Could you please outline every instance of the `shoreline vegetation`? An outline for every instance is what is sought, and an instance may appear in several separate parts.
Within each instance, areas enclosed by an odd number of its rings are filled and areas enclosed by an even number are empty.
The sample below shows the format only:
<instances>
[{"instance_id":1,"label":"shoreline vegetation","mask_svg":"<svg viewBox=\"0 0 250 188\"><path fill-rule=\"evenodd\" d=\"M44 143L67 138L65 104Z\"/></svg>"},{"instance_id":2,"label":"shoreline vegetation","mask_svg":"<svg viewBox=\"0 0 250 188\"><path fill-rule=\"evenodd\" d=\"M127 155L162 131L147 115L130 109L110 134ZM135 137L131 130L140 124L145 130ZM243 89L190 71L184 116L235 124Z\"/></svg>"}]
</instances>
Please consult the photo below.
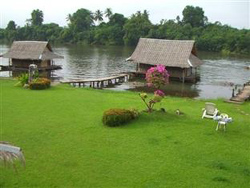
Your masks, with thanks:
<instances>
[{"instance_id":1,"label":"shoreline vegetation","mask_svg":"<svg viewBox=\"0 0 250 188\"><path fill-rule=\"evenodd\" d=\"M155 104L155 109L165 108L167 112L155 111L151 113L141 112L146 109L136 92L97 90L90 88L76 88L63 84L56 85L47 90L30 90L14 86L17 81L9 79L0 79L1 129L1 139L22 148L26 161L25 169L17 162L17 175L12 168L1 167L0 187L201 187L249 187L250 177L249 145L250 129L249 123L250 103L247 102L241 105L226 103L222 99L202 100L166 96L161 103ZM117 127L107 127L102 124L102 116L104 111L111 108L138 109L141 113L137 119L125 125ZM215 131L217 122L210 119L202 119L202 109L207 101L215 103L221 113L226 113L233 118L233 122L229 124L226 131ZM183 115L176 114L177 108Z\"/></svg>"},{"instance_id":2,"label":"shoreline vegetation","mask_svg":"<svg viewBox=\"0 0 250 188\"><path fill-rule=\"evenodd\" d=\"M140 37L147 38L165 39L172 40L195 40L197 49L201 51L219 52L225 55L234 54L250 54L250 29L240 29L234 28L228 25L224 25L218 21L211 23L205 15L205 13L201 7L187 6L182 10L182 20L179 15L174 19L162 19L160 23L154 24L150 21L150 13L146 10L142 11L138 11L127 18L123 15L119 13L115 13L109 8L103 11L99 10L93 12L87 9L82 8L65 16L68 24L66 27L62 27L55 23L43 23L43 19L44 15L42 10L37 9L32 11L31 17L26 20L27 24L24 26L17 26L14 20L10 20L6 28L0 28L0 43L10 44L15 40L29 40L50 41L51 43L70 44L114 45L122 45L135 46Z\"/></svg>"}]
</instances>

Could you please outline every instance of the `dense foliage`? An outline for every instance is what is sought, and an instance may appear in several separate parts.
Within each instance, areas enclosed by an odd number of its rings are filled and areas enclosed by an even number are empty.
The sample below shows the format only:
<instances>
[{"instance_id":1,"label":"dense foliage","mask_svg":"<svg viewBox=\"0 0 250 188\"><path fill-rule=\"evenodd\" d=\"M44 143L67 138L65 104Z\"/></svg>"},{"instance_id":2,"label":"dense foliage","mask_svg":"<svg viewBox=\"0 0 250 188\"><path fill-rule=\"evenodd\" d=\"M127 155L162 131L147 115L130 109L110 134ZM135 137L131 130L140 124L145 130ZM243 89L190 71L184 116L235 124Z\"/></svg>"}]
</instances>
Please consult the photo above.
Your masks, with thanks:
<instances>
[{"instance_id":1,"label":"dense foliage","mask_svg":"<svg viewBox=\"0 0 250 188\"><path fill-rule=\"evenodd\" d=\"M61 27L55 23L43 24L43 12L38 9L32 11L31 18L26 20L27 24L23 27L17 26L13 20L10 21L5 29L0 29L0 42L5 42L10 43L15 40L49 40L50 42L67 43L82 43L108 45L136 45L140 37L157 38L162 39L195 40L197 44L197 49L202 50L227 53L250 54L250 29L237 29L227 25L222 25L220 22L210 23L202 8L191 6L186 6L182 13L182 19L178 16L173 20L162 19L159 24L152 24L150 20L148 11L144 10L142 13L140 10L127 19L124 15L116 13L112 14L112 9L108 8L104 11L98 10L93 13L89 10L83 8L79 9L73 14L68 14L66 19L69 24L65 27Z\"/></svg>"},{"instance_id":2,"label":"dense foliage","mask_svg":"<svg viewBox=\"0 0 250 188\"><path fill-rule=\"evenodd\" d=\"M51 81L49 79L45 78L38 78L33 80L31 81L33 82L29 83L29 88L33 90L42 90L46 89L50 87Z\"/></svg>"},{"instance_id":3,"label":"dense foliage","mask_svg":"<svg viewBox=\"0 0 250 188\"><path fill-rule=\"evenodd\" d=\"M26 73L21 74L18 78L17 77L18 83L15 85L18 86L25 86L23 85L28 84L29 80L29 75Z\"/></svg>"},{"instance_id":4,"label":"dense foliage","mask_svg":"<svg viewBox=\"0 0 250 188\"><path fill-rule=\"evenodd\" d=\"M103 124L108 126L113 127L121 125L127 123L132 120L136 118L138 116L138 112L134 110L120 109L109 109L104 112L102 120Z\"/></svg>"},{"instance_id":5,"label":"dense foliage","mask_svg":"<svg viewBox=\"0 0 250 188\"><path fill-rule=\"evenodd\" d=\"M158 65L154 67L149 68L146 73L146 77L147 85L150 87L156 87L154 88L159 89L160 87L169 83L169 76L170 76L164 65L158 64L160 65Z\"/></svg>"}]
</instances>

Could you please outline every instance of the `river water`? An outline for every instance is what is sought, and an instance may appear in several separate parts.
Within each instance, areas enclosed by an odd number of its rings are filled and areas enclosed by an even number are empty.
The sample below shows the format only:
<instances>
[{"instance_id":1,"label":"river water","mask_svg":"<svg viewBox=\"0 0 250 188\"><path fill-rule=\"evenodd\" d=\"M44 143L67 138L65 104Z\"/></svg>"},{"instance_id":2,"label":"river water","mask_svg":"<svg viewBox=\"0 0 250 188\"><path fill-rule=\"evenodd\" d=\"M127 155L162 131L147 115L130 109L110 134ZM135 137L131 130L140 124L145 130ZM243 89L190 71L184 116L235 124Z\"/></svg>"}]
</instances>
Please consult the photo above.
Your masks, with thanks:
<instances>
[{"instance_id":1,"label":"river water","mask_svg":"<svg viewBox=\"0 0 250 188\"><path fill-rule=\"evenodd\" d=\"M250 57L228 56L222 56L217 53L209 53L201 52L197 54L203 62L199 69L200 81L194 84L190 83L183 83L171 81L164 89L165 93L169 95L197 98L230 98L232 94L232 89L236 87L241 88L242 84L250 80L250 71L245 68L250 65ZM95 78L106 77L120 72L135 71L135 64L125 61L132 53L135 47L106 46L74 45L66 45L62 46L54 46L53 51L64 56L63 60L55 60L56 65L62 65L63 69L54 72L54 76L60 80ZM145 80L132 80L134 81L127 82L108 89L119 90L144 91L152 92L153 91L145 87ZM0 54L7 52L9 47L5 45L0 45ZM0 58L1 65L8 65L8 59L7 59ZM8 77L10 73L6 72L0 72L0 77Z\"/></svg>"}]
</instances>

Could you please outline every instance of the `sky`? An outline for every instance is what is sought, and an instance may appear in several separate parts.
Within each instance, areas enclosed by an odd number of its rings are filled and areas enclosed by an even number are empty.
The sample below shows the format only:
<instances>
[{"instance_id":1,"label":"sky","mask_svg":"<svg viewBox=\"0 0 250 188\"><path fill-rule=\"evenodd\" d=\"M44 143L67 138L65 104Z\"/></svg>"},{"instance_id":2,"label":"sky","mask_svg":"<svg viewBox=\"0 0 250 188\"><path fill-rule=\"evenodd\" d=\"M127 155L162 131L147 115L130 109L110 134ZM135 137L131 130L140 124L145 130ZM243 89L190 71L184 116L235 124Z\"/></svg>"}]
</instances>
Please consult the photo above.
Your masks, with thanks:
<instances>
[{"instance_id":1,"label":"sky","mask_svg":"<svg viewBox=\"0 0 250 188\"><path fill-rule=\"evenodd\" d=\"M27 19L31 18L31 12L35 9L39 9L43 11L44 15L44 23L49 23L53 22L63 26L67 25L66 19L67 15L76 12L79 8L84 8L94 12L99 9L103 11L107 8L111 8L113 13L121 13L126 17L130 17L134 13L140 10L142 11L146 9L149 13L149 18L153 24L160 23L160 19L175 19L179 15L182 19L182 11L187 5L198 6L204 10L209 22L219 21L223 24L226 24L239 29L245 28L246 29L250 29L250 0L2 0L0 8L0 28L5 28L10 20L13 20L19 26L24 26Z\"/></svg>"}]
</instances>

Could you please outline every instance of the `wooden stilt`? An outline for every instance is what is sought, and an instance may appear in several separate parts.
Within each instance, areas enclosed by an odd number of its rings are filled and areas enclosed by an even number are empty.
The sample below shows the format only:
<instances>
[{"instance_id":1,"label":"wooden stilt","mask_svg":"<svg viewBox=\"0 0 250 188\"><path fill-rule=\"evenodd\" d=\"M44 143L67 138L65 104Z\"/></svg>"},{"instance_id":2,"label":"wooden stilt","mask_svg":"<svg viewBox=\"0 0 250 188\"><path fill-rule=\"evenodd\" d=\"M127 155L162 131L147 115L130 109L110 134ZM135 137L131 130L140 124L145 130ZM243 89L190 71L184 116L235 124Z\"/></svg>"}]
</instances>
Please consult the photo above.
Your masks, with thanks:
<instances>
[{"instance_id":1,"label":"wooden stilt","mask_svg":"<svg viewBox=\"0 0 250 188\"><path fill-rule=\"evenodd\" d=\"M182 74L182 83L186 82L185 81L185 69L183 69Z\"/></svg>"}]
</instances>

